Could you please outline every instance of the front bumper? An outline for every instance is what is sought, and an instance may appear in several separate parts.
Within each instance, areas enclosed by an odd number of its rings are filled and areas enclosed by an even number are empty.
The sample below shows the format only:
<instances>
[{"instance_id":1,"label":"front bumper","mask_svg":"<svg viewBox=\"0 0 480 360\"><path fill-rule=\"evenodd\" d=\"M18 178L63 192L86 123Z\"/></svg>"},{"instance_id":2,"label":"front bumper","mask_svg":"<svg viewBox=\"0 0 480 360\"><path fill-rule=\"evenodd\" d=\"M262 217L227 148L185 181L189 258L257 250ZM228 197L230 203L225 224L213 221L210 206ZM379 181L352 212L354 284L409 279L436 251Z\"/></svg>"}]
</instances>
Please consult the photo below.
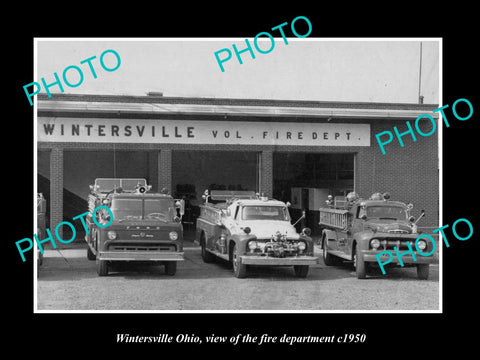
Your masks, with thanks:
<instances>
[{"instance_id":1,"label":"front bumper","mask_svg":"<svg viewBox=\"0 0 480 360\"><path fill-rule=\"evenodd\" d=\"M279 258L275 257L265 256L245 255L240 257L241 263L247 265L260 265L271 266L276 265L283 266L306 265L314 265L318 263L318 257L310 256L300 256Z\"/></svg>"},{"instance_id":2,"label":"front bumper","mask_svg":"<svg viewBox=\"0 0 480 360\"><path fill-rule=\"evenodd\" d=\"M97 256L99 260L120 261L184 261L184 252L165 252L143 251L100 251Z\"/></svg>"},{"instance_id":3,"label":"front bumper","mask_svg":"<svg viewBox=\"0 0 480 360\"><path fill-rule=\"evenodd\" d=\"M385 253L381 254L377 259L376 255L382 253L382 251L372 251L369 250L365 251L361 251L360 254L365 262L388 262L388 264L401 264L397 256L393 250L390 255ZM406 254L401 256L401 261L405 264L430 264L436 261L433 255L429 256L423 256L419 254L415 253L415 260L411 254ZM400 251L399 250L400 254L404 251ZM392 260L389 262L387 261Z\"/></svg>"}]
</instances>

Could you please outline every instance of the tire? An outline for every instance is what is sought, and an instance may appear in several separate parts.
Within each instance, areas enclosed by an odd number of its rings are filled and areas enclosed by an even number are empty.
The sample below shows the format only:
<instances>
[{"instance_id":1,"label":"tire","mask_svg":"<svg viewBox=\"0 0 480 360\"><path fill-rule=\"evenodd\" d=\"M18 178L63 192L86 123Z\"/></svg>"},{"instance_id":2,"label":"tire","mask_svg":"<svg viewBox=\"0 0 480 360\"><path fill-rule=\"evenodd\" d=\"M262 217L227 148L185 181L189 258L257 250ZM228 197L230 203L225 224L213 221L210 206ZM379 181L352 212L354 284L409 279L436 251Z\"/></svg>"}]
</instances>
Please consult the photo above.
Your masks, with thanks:
<instances>
[{"instance_id":1,"label":"tire","mask_svg":"<svg viewBox=\"0 0 480 360\"><path fill-rule=\"evenodd\" d=\"M89 245L87 243L87 259L90 260L96 260L96 256L92 251Z\"/></svg>"},{"instance_id":2,"label":"tire","mask_svg":"<svg viewBox=\"0 0 480 360\"><path fill-rule=\"evenodd\" d=\"M202 260L206 263L211 263L215 260L215 256L211 253L206 250L206 242L204 233L202 231L202 234L200 238L201 250L201 254Z\"/></svg>"},{"instance_id":3,"label":"tire","mask_svg":"<svg viewBox=\"0 0 480 360\"><path fill-rule=\"evenodd\" d=\"M365 279L366 277L366 265L363 259L360 258L359 253L357 246L355 248L354 263L357 279Z\"/></svg>"},{"instance_id":4,"label":"tire","mask_svg":"<svg viewBox=\"0 0 480 360\"><path fill-rule=\"evenodd\" d=\"M418 264L417 267L417 275L419 279L423 280L427 280L429 276L429 264Z\"/></svg>"},{"instance_id":5,"label":"tire","mask_svg":"<svg viewBox=\"0 0 480 360\"><path fill-rule=\"evenodd\" d=\"M294 270L296 277L301 278L306 278L307 275L309 270L309 266L307 265L294 265Z\"/></svg>"},{"instance_id":6,"label":"tire","mask_svg":"<svg viewBox=\"0 0 480 360\"><path fill-rule=\"evenodd\" d=\"M232 254L232 265L235 277L238 278L242 278L246 277L246 272L247 268L245 264L241 264L240 255L237 251L238 247L235 245L233 245Z\"/></svg>"},{"instance_id":7,"label":"tire","mask_svg":"<svg viewBox=\"0 0 480 360\"><path fill-rule=\"evenodd\" d=\"M328 253L327 246L326 241L327 243L327 239L325 238L324 237L322 246L323 252L322 251L323 257L323 259L326 266L332 266L336 264L337 263L337 259L332 255Z\"/></svg>"},{"instance_id":8,"label":"tire","mask_svg":"<svg viewBox=\"0 0 480 360\"><path fill-rule=\"evenodd\" d=\"M170 276L174 276L176 274L177 266L177 262L175 261L170 261L165 264L165 268L166 274Z\"/></svg>"},{"instance_id":9,"label":"tire","mask_svg":"<svg viewBox=\"0 0 480 360\"><path fill-rule=\"evenodd\" d=\"M98 276L107 276L108 274L108 263L106 260L102 260L96 259L96 264L97 272Z\"/></svg>"}]
</instances>

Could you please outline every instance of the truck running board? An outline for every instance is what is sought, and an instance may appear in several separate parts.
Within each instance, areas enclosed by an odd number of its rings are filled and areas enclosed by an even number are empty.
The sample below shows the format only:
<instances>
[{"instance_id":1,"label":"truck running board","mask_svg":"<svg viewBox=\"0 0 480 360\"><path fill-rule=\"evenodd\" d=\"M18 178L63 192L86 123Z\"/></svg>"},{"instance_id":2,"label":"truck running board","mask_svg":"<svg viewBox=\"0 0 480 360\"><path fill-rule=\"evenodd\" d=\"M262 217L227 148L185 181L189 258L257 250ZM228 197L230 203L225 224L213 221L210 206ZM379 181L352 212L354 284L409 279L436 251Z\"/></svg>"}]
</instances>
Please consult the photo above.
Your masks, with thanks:
<instances>
[{"instance_id":1,"label":"truck running board","mask_svg":"<svg viewBox=\"0 0 480 360\"><path fill-rule=\"evenodd\" d=\"M228 254L224 254L207 248L205 250L213 254L218 257L222 258L223 260L228 261L230 260Z\"/></svg>"},{"instance_id":2,"label":"truck running board","mask_svg":"<svg viewBox=\"0 0 480 360\"><path fill-rule=\"evenodd\" d=\"M332 255L336 256L349 261L352 261L352 258L348 255L341 251L335 250L328 250L328 253Z\"/></svg>"}]
</instances>

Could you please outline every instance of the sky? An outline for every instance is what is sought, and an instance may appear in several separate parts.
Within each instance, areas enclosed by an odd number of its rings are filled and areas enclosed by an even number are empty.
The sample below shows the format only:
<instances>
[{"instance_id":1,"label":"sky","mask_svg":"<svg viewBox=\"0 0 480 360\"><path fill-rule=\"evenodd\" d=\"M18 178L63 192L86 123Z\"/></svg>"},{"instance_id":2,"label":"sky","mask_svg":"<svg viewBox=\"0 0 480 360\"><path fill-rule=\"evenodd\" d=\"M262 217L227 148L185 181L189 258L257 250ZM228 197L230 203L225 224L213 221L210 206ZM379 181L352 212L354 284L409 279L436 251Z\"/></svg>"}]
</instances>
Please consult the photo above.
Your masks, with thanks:
<instances>
[{"instance_id":1,"label":"sky","mask_svg":"<svg viewBox=\"0 0 480 360\"><path fill-rule=\"evenodd\" d=\"M420 92L424 97L424 103L440 104L440 42L436 39L362 39L287 38L288 44L281 38L275 38L275 44L269 53L263 54L256 50L253 39L249 39L255 58L248 51L240 54L243 64L239 63L232 47L234 43L240 51L246 48L245 38L165 39L160 38L100 39L65 39L37 38L36 73L34 81L40 82L43 77L47 84L53 83L55 71L61 79L65 68L71 65L79 66L83 73L83 80L78 87L67 87L63 81L64 93L82 94L129 95L145 95L149 92L162 92L165 97L198 97L330 101L411 103L418 103L420 59L420 43L422 43L422 59ZM102 69L99 56L106 50L115 50L122 60L117 70L109 72ZM225 71L221 70L214 53L227 47L232 54L231 59L223 63ZM257 45L266 52L273 45L267 37L261 37ZM77 71L71 68L67 73L67 79L73 84L80 81ZM115 67L116 60L112 53L106 53L104 59L107 67ZM91 61L98 78L93 78L87 63L80 62L93 56L97 57ZM60 93L58 86L52 86L49 92ZM228 54L224 52L218 55L222 58Z\"/></svg>"}]
</instances>

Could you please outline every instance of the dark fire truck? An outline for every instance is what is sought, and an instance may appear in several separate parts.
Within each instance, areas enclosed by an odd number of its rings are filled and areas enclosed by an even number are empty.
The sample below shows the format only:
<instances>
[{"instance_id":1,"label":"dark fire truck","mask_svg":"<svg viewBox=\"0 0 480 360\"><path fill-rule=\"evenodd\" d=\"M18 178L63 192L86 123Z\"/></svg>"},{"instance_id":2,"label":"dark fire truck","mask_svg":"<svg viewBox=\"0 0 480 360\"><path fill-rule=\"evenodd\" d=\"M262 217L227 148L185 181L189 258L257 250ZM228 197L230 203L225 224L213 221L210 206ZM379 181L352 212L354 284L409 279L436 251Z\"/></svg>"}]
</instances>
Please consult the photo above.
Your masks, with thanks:
<instances>
[{"instance_id":1,"label":"dark fire truck","mask_svg":"<svg viewBox=\"0 0 480 360\"><path fill-rule=\"evenodd\" d=\"M167 193L149 193L151 186L147 185L145 179L126 179L98 178L90 188L91 192L88 197L89 211L85 221L88 230L85 239L88 245L87 258L96 262L98 276L106 276L112 263L121 261L154 262L164 263L167 275L175 275L177 267L177 262L183 260L183 228L181 220L184 210L184 200L175 200ZM100 206L108 207L109 211L104 208L95 209ZM104 226L111 223L108 227Z\"/></svg>"},{"instance_id":2,"label":"dark fire truck","mask_svg":"<svg viewBox=\"0 0 480 360\"><path fill-rule=\"evenodd\" d=\"M377 254L387 250L393 253L395 246L400 254L408 250L407 241L413 249L416 239L419 235L417 231L417 223L424 215L423 211L417 220L409 214L414 205L396 201L391 201L389 194L374 193L369 199L360 199L356 193L349 193L344 201L337 204L331 195L327 200L327 208L320 208L320 219L319 224L323 228L321 241L324 263L328 266L337 264L342 260L353 261L357 278L362 279L366 278L368 265L378 265ZM403 255L401 259L405 266L416 266L418 278L427 280L429 273L429 265L433 260L433 255L427 256L418 254L414 251L415 259L410 255ZM423 253L427 254L431 252L433 246L424 240L418 240L418 247ZM399 266L399 260L394 254L393 259L388 266Z\"/></svg>"}]
</instances>

